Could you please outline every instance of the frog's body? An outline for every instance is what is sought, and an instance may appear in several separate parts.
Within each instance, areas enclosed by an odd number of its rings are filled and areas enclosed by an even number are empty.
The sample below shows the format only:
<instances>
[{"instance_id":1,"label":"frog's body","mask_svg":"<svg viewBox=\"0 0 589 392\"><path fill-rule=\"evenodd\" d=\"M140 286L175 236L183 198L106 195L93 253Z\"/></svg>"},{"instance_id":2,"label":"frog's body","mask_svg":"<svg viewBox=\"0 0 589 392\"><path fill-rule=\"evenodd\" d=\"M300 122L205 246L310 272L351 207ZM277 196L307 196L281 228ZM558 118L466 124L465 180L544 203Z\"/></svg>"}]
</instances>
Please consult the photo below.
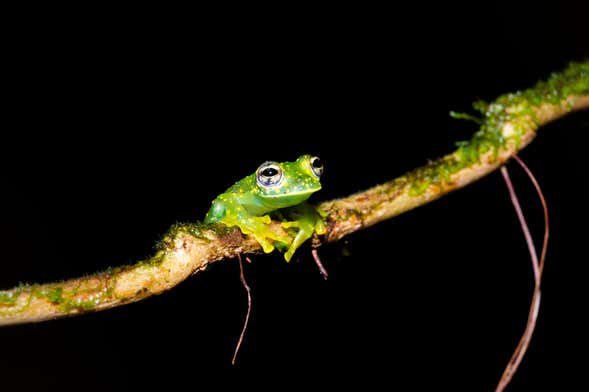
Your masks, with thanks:
<instances>
[{"instance_id":1,"label":"frog's body","mask_svg":"<svg viewBox=\"0 0 589 392\"><path fill-rule=\"evenodd\" d=\"M319 158L303 155L293 162L264 162L255 173L237 182L214 200L205 218L205 223L219 222L229 226L238 226L244 234L252 234L266 253L274 251L274 240L289 246L284 258L289 261L297 248L315 233L324 234L326 230L325 225L318 211L305 201L315 192L321 189L320 176L323 169ZM271 219L269 213L283 218L282 227L295 236L286 235L270 225Z\"/></svg>"}]
</instances>

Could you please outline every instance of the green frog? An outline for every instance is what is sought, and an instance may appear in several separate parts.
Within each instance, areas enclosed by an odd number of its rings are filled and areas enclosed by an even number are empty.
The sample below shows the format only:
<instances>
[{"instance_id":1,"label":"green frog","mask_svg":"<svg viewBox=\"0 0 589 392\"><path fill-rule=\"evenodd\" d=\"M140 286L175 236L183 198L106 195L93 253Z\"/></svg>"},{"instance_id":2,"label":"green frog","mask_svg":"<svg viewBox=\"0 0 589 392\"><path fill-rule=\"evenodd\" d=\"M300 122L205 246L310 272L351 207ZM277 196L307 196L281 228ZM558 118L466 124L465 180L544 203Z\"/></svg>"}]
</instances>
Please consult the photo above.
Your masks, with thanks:
<instances>
[{"instance_id":1,"label":"green frog","mask_svg":"<svg viewBox=\"0 0 589 392\"><path fill-rule=\"evenodd\" d=\"M254 237L266 253L272 252L275 248L286 249L284 256L287 262L291 260L294 253L301 245L315 233L324 235L326 230L324 214L305 201L321 188L320 178L323 172L323 165L321 159L315 156L303 155L293 162L279 162L269 161L262 163L254 173L237 182L214 200L205 218L205 223L219 222L228 226L238 226L243 234L255 236ZM284 230L278 230L270 224L272 217L280 221Z\"/></svg>"}]
</instances>

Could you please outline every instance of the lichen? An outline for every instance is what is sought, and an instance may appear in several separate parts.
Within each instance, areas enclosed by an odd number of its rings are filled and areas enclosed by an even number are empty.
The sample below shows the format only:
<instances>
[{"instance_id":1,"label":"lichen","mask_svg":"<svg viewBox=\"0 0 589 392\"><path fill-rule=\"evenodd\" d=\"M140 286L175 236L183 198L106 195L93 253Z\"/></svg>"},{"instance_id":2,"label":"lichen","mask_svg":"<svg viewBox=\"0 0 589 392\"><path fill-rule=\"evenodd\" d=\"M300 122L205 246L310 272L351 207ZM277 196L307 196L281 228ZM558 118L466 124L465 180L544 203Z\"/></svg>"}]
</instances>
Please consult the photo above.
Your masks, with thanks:
<instances>
[{"instance_id":1,"label":"lichen","mask_svg":"<svg viewBox=\"0 0 589 392\"><path fill-rule=\"evenodd\" d=\"M45 297L51 302L55 304L58 304L63 302L63 288L61 287L56 287L49 290L49 291L45 293Z\"/></svg>"},{"instance_id":2,"label":"lichen","mask_svg":"<svg viewBox=\"0 0 589 392\"><path fill-rule=\"evenodd\" d=\"M205 234L205 231L221 225L213 225L198 222L194 223L177 223L172 226L164 236L164 238L174 238L182 233L188 234L194 237L202 240L209 241L209 240Z\"/></svg>"},{"instance_id":3,"label":"lichen","mask_svg":"<svg viewBox=\"0 0 589 392\"><path fill-rule=\"evenodd\" d=\"M15 289L8 291L0 292L0 315L14 315L25 311L31 304L33 299L43 299L58 307L61 312L68 313L75 311L87 311L92 309L98 305L114 297L114 286L116 273L122 270L122 268L113 268L103 272L80 279L77 284L73 287L68 288L64 282L60 282L44 285L36 285L20 284ZM26 296L26 299L19 300L22 296Z\"/></svg>"},{"instance_id":4,"label":"lichen","mask_svg":"<svg viewBox=\"0 0 589 392\"><path fill-rule=\"evenodd\" d=\"M11 290L0 293L0 315L8 315L20 312L27 308L30 304L32 300L33 296L33 292L36 286L20 283L17 287ZM19 300L22 294L29 294L27 298L23 302Z\"/></svg>"},{"instance_id":5,"label":"lichen","mask_svg":"<svg viewBox=\"0 0 589 392\"><path fill-rule=\"evenodd\" d=\"M148 259L142 260L136 263L133 267L137 268L138 267L157 267L162 264L165 259L166 254L166 250L161 250L155 253L155 255Z\"/></svg>"},{"instance_id":6,"label":"lichen","mask_svg":"<svg viewBox=\"0 0 589 392\"><path fill-rule=\"evenodd\" d=\"M96 307L96 306L102 302L102 298L100 296L94 299L86 300L77 299L71 300L64 300L59 304L61 310L65 313L70 313L74 311L89 311Z\"/></svg>"},{"instance_id":7,"label":"lichen","mask_svg":"<svg viewBox=\"0 0 589 392\"><path fill-rule=\"evenodd\" d=\"M0 306L5 305L12 305L15 303L17 295L15 295L15 292L3 292L1 293L0 294Z\"/></svg>"},{"instance_id":8,"label":"lichen","mask_svg":"<svg viewBox=\"0 0 589 392\"><path fill-rule=\"evenodd\" d=\"M13 290L0 292L0 306L14 306L17 302L18 299L23 292L30 290L31 285L20 282Z\"/></svg>"}]
</instances>

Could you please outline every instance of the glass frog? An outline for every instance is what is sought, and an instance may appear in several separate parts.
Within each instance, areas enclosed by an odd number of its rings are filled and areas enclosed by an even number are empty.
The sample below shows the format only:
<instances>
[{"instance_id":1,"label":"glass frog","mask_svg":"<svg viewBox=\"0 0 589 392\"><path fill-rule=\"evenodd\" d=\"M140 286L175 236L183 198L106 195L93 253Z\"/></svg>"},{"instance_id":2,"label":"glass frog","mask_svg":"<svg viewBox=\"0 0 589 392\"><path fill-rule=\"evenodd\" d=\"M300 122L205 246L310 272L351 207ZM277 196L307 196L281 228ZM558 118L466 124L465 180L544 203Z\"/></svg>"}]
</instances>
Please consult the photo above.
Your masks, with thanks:
<instances>
[{"instance_id":1,"label":"glass frog","mask_svg":"<svg viewBox=\"0 0 589 392\"><path fill-rule=\"evenodd\" d=\"M229 226L238 226L244 234L253 235L266 253L273 252L275 245L281 248L288 248L283 257L289 262L295 251L315 233L324 234L326 229L322 214L306 201L313 193L321 189L320 177L323 172L323 164L319 157L303 155L293 162L277 162L269 161L260 165L254 174L248 176L237 182L214 200L205 218L205 223L219 222ZM281 225L285 230L281 231L270 225L271 216L281 221Z\"/></svg>"}]
</instances>

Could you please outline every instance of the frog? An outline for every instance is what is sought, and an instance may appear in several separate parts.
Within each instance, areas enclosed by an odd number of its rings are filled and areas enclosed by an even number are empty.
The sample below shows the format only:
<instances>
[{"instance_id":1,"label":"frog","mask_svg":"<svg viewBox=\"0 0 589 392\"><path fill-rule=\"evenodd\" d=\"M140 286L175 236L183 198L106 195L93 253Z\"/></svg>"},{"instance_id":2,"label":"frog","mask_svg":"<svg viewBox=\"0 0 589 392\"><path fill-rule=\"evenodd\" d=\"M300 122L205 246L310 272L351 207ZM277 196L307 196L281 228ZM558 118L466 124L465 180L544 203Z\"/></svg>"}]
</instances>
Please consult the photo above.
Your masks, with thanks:
<instances>
[{"instance_id":1,"label":"frog","mask_svg":"<svg viewBox=\"0 0 589 392\"><path fill-rule=\"evenodd\" d=\"M324 170L322 161L319 157L306 154L291 162L283 162L267 161L261 164L254 173L238 181L213 200L204 220L206 224L219 223L229 227L237 226L244 235L252 235L266 253L271 253L274 249L285 250L284 257L287 262L291 260L295 252L302 244L316 233L321 235L326 233L326 226L324 221L325 213L308 203L307 199L322 188L320 180ZM281 222L283 231L270 224L273 218Z\"/></svg>"}]
</instances>

